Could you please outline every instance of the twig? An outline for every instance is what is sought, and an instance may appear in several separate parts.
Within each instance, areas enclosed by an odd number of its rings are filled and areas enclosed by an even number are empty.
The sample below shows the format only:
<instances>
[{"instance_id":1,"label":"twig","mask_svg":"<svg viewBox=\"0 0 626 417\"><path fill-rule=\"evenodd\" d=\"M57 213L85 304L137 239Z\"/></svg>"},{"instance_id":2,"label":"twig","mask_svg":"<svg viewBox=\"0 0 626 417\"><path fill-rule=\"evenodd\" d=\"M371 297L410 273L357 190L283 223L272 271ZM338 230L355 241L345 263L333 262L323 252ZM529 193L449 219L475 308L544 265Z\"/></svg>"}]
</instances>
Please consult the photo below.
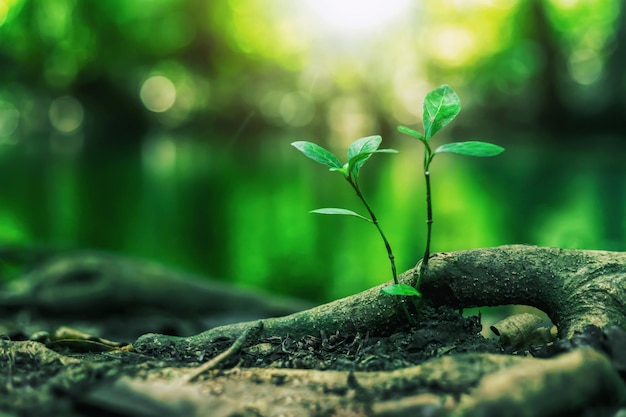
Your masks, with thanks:
<instances>
[{"instance_id":1,"label":"twig","mask_svg":"<svg viewBox=\"0 0 626 417\"><path fill-rule=\"evenodd\" d=\"M198 367L195 371L188 375L185 382L189 383L194 381L202 374L214 368L227 359L239 352L239 351L250 337L263 329L263 321L259 320L244 331L241 334L230 347L207 362Z\"/></svg>"}]
</instances>

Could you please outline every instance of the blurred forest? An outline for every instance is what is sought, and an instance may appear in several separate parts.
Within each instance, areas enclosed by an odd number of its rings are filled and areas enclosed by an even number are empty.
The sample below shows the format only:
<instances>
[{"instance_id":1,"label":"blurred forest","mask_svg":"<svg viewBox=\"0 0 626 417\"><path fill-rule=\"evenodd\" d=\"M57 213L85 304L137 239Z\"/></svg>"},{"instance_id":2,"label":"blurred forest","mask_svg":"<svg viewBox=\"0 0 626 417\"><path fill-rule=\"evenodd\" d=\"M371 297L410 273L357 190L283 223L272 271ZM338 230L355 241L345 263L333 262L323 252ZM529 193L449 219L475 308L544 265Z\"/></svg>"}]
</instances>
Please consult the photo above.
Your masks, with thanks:
<instances>
[{"instance_id":1,"label":"blurred forest","mask_svg":"<svg viewBox=\"0 0 626 417\"><path fill-rule=\"evenodd\" d=\"M421 130L422 99L427 92L445 82L458 91L464 109L435 141L483 140L504 146L508 151L495 158L481 159L450 155L439 157L432 166L434 217L432 250L438 252L514 243L626 251L626 2L615 0L383 0L378 1L286 0L0 0L0 245L100 249L142 257L241 285L325 302L391 279L386 254L375 229L355 219L308 214L318 207L343 207L360 211L357 199L341 177L303 157L288 144L295 140L313 140L343 156L351 140L375 134L383 135L383 146L400 150L398 155L375 155L364 168L361 182L396 253L399 271L412 267L422 254L426 228L421 144L395 131L399 123Z\"/></svg>"}]
</instances>

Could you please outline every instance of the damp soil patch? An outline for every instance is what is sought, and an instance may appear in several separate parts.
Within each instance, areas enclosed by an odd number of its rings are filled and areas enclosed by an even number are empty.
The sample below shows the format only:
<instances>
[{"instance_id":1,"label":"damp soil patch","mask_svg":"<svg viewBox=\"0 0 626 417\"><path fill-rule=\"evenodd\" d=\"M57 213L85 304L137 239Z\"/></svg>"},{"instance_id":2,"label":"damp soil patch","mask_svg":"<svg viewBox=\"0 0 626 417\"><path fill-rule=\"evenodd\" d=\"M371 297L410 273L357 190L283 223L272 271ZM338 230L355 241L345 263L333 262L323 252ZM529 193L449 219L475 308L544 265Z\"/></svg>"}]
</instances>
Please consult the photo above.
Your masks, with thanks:
<instances>
[{"instance_id":1,"label":"damp soil patch","mask_svg":"<svg viewBox=\"0 0 626 417\"><path fill-rule=\"evenodd\" d=\"M48 347L42 342L11 340L2 341L2 360L0 364L0 386L4 393L0 398L0 409L9 415L56 415L79 416L114 413L110 415L139 415L154 407L172 415L179 415L176 406L172 410L171 400L160 404L159 398L137 389L137 382L129 385L128 381L152 381L150 387L160 381L165 385L176 386L176 379L229 348L233 340L216 340L208 350L195 352L177 349L177 345L161 345L138 353L128 348L109 350L77 340L73 343L58 344ZM273 337L252 340L238 352L198 379L196 385L210 385L211 380L222 378L221 385L234 389L247 386L248 381L259 388L252 375L245 383L241 378L248 369L334 371L343 373L388 371L399 370L421 364L434 358L471 353L502 353L503 349L496 339L486 339L480 335L481 325L478 316L464 317L457 311L444 307L435 308L428 306L423 309L419 328L405 327L391 333L374 329L370 332L353 334L338 332L331 334L312 334L301 338ZM329 409L367 409L378 400L389 397L389 393L381 393L381 397L359 398L350 397L350 386L346 386L342 395L334 394L334 405L328 403ZM261 392L254 395L268 396L266 403L271 404L271 389L266 386ZM195 410L193 396L183 396L181 401ZM118 400L106 402L102 399L114 393ZM137 396L146 402L145 407L136 405ZM227 385L223 380L224 374L234 376ZM303 390L315 392L316 388L305 384ZM313 410L308 415L323 415L322 411ZM256 415L253 407L248 409L249 415ZM272 382L280 384L280 377L274 377ZM227 407L226 415L236 409ZM274 415L268 407L265 415ZM226 393L221 393L220 397L231 397ZM187 384L187 391L195 384ZM245 396L245 391L235 395Z\"/></svg>"}]
</instances>

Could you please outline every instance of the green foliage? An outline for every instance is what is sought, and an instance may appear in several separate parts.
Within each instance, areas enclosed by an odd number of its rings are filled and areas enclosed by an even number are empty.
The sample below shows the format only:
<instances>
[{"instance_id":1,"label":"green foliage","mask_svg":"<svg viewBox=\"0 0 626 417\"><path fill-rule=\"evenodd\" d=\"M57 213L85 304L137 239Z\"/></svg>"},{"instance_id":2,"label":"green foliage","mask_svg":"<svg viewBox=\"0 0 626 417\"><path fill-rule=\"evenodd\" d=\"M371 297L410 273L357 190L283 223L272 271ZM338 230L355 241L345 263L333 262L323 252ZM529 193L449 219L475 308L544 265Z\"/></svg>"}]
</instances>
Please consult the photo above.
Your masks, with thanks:
<instances>
[{"instance_id":1,"label":"green foliage","mask_svg":"<svg viewBox=\"0 0 626 417\"><path fill-rule=\"evenodd\" d=\"M502 147L489 143L478 141L455 142L439 146L433 151L430 145L432 137L455 118L461 110L460 99L451 87L444 85L428 93L425 98L423 106L424 134L404 126L398 126L398 131L421 141L424 146L424 172L426 183L427 221L427 234L424 257L416 268L418 272L415 287L399 283L397 276L392 250L373 212L361 192L357 182L360 170L372 154L380 152L397 152L391 149L378 149L383 139L379 136L369 136L354 141L348 148L348 162L342 165L334 154L318 145L302 140L291 144L311 159L330 168L330 170L340 172L353 188L369 213L370 219L351 210L340 208L324 208L311 211L313 213L355 216L372 223L376 226L385 244L391 265L394 284L382 288L383 293L394 296L422 297L419 289L422 277L429 260L432 225L432 210L429 166L435 155L441 153L453 153L478 157L488 157L497 155L504 151ZM403 304L408 319L412 322L412 318Z\"/></svg>"},{"instance_id":2,"label":"green foliage","mask_svg":"<svg viewBox=\"0 0 626 417\"><path fill-rule=\"evenodd\" d=\"M441 145L434 152L434 154L447 152L477 157L485 157L496 156L505 150L502 147L489 143L477 141L468 141L466 142L457 142Z\"/></svg>"},{"instance_id":3,"label":"green foliage","mask_svg":"<svg viewBox=\"0 0 626 417\"><path fill-rule=\"evenodd\" d=\"M348 153L348 162L341 166L337 157L329 151L318 145L311 142L303 141L292 142L292 146L301 151L304 155L317 162L330 167L330 170L342 173L344 177L354 190L368 212L369 218L361 215L351 210L340 208L324 208L312 210L311 213L342 215L354 216L373 223L377 229L385 245L391 266L392 274L395 285L390 291L401 292L401 288L394 287L400 285L398 281L393 252L390 245L379 224L378 220L362 193L358 183L358 178L361 168L374 153L397 153L392 149L378 149L383 139L379 136L370 136L356 140L349 146ZM407 310L404 310L410 320L410 317Z\"/></svg>"},{"instance_id":4,"label":"green foliage","mask_svg":"<svg viewBox=\"0 0 626 417\"><path fill-rule=\"evenodd\" d=\"M306 141L297 141L290 144L299 150L311 159L321 164L329 166L331 168L337 169L341 169L342 166L337 157L333 153L318 145L314 143Z\"/></svg>"},{"instance_id":5,"label":"green foliage","mask_svg":"<svg viewBox=\"0 0 626 417\"><path fill-rule=\"evenodd\" d=\"M397 296L412 296L421 297L422 294L415 288L409 285L403 284L395 284L393 285L385 286L380 290L385 294Z\"/></svg>"},{"instance_id":6,"label":"green foliage","mask_svg":"<svg viewBox=\"0 0 626 417\"><path fill-rule=\"evenodd\" d=\"M423 106L423 112L424 134L404 126L398 126L399 131L421 141L424 146L424 173L426 184L427 218L427 233L425 251L419 267L415 286L418 290L430 256L430 247L432 231L432 202L430 182L430 164L436 154L445 153L453 153L470 156L481 157L488 157L497 155L504 151L504 148L494 144L478 141L455 142L442 145L433 151L430 145L430 139L442 128L451 122L459 113L461 109L460 99L453 89L447 85L442 85L426 95Z\"/></svg>"},{"instance_id":7,"label":"green foliage","mask_svg":"<svg viewBox=\"0 0 626 417\"><path fill-rule=\"evenodd\" d=\"M322 147L312 142L304 141L295 141L290 144L299 150L307 157L321 164L328 166L330 170L342 173L349 181L357 181L360 169L371 156L373 153L397 153L397 151L392 149L378 149L382 141L381 137L377 135L361 138L355 141L349 146L348 153L348 162L342 165L336 155Z\"/></svg>"},{"instance_id":8,"label":"green foliage","mask_svg":"<svg viewBox=\"0 0 626 417\"><path fill-rule=\"evenodd\" d=\"M424 168L427 172L435 154L442 153L453 153L478 157L487 157L497 155L504 151L504 148L487 142L475 141L457 142L441 145L433 151L430 145L431 138L440 130L452 121L459 113L461 109L460 99L451 87L447 85L442 85L427 94L424 101L423 108L423 112L424 134L410 128L403 126L398 126L398 131L405 134L418 139L425 145L424 164Z\"/></svg>"},{"instance_id":9,"label":"green foliage","mask_svg":"<svg viewBox=\"0 0 626 417\"><path fill-rule=\"evenodd\" d=\"M368 222L371 222L371 220L351 210L339 208L322 208L320 209L311 210L310 213L322 214L337 215L343 215L354 216L362 219Z\"/></svg>"},{"instance_id":10,"label":"green foliage","mask_svg":"<svg viewBox=\"0 0 626 417\"><path fill-rule=\"evenodd\" d=\"M445 126L457 116L461 109L460 101L454 90L447 85L443 85L428 93L425 98L423 106L424 141L429 141L439 130Z\"/></svg>"},{"instance_id":11,"label":"green foliage","mask_svg":"<svg viewBox=\"0 0 626 417\"><path fill-rule=\"evenodd\" d=\"M403 126L398 126L398 130L402 133L406 134L423 141L424 139L424 135L419 132L407 127Z\"/></svg>"}]
</instances>

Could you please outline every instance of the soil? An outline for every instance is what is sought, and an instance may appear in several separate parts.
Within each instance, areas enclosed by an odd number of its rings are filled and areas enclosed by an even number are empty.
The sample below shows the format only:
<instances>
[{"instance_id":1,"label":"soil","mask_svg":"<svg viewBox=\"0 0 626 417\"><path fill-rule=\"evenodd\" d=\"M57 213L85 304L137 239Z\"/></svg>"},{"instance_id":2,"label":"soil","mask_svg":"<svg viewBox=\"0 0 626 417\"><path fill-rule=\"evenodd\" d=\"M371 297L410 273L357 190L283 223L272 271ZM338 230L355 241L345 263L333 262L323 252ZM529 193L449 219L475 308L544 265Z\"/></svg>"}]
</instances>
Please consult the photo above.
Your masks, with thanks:
<instances>
[{"instance_id":1,"label":"soil","mask_svg":"<svg viewBox=\"0 0 626 417\"><path fill-rule=\"evenodd\" d=\"M23 332L15 331L1 340L0 385L0 408L2 416L21 415L28 416L161 415L187 415L195 402L189 393L174 403L150 396L150 390L131 393L132 381L160 381L165 385L228 349L233 341L227 339L213 344L211 351L193 352L178 350L173 346L159 346L137 353L127 347L115 348L88 338L52 342L48 340L32 341ZM195 415L336 415L342 407L348 415L361 415L379 401L402 395L402 391L380 392L378 396L359 397L353 389L338 389L326 405L316 410L301 410L316 402L297 400L308 395L318 398L318 393L307 385L288 389L294 402L288 407L283 404L279 413L269 410L270 400L265 405L265 410L258 410L258 398L246 399L246 395L275 397L271 388L255 380L253 386L258 392L251 392L239 379L245 369L286 369L371 372L405 369L435 358L472 353L503 353L504 349L496 339L487 339L480 335L482 327L478 316L465 317L447 307L424 307L419 328L406 327L390 334L312 334L302 338L268 338L256 340L187 386L191 393L195 384L212 391L218 390L220 395L248 405L238 410L226 406L221 414L210 412ZM221 380L219 389L209 382L225 375L231 375L232 393L223 393L230 385ZM435 384L420 389L423 393L440 391ZM281 377L275 377L270 387L282 387ZM133 400L146 395L141 405ZM527 351L515 353L526 355Z\"/></svg>"},{"instance_id":2,"label":"soil","mask_svg":"<svg viewBox=\"0 0 626 417\"><path fill-rule=\"evenodd\" d=\"M377 289L309 310L299 308L297 304L210 286L200 288L166 269L154 276L154 266L98 255L91 258L82 254L45 265L24 278L19 286L0 293L0 417L27 416L214 416L318 416L322 417L381 416L622 416L626 411L626 332L619 326L600 328L592 325L572 332L573 337L536 337L536 323L527 329L517 319L495 326L501 338L483 338L480 316L463 317L459 308L425 302L414 325L408 325L389 308L390 319L354 317L354 326L344 317L333 323L332 316L366 300L376 300L386 307L390 298L379 299ZM257 320L279 310L300 312L282 318L239 322L241 307L228 310L228 306L253 305ZM221 311L194 311L193 293L205 300L212 294L220 294ZM162 301L187 285L186 304L169 306ZM160 276L164 290L146 289L144 281L134 282L133 277ZM322 317L335 330L330 332L316 325ZM117 281L105 272L108 268L124 278ZM225 321L234 323L197 334ZM119 300L110 294L125 293ZM85 288L101 288L96 293ZM135 289L142 294L133 298ZM66 300L73 293L73 303Z\"/></svg>"}]
</instances>

